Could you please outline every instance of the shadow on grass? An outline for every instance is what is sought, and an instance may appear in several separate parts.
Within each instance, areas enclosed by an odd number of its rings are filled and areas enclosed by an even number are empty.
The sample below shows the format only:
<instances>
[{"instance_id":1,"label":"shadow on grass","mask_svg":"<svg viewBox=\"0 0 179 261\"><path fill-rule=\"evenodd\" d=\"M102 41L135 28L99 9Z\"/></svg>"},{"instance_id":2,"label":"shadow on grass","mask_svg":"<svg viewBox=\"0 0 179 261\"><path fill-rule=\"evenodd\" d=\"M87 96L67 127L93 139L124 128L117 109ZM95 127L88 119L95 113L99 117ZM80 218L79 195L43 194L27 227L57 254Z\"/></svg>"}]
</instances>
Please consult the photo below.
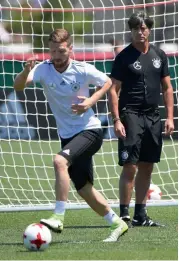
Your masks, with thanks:
<instances>
[{"instance_id":1,"label":"shadow on grass","mask_svg":"<svg viewBox=\"0 0 179 261\"><path fill-rule=\"evenodd\" d=\"M96 225L92 226L94 225L91 225L87 226L66 226L63 228L68 229L80 229L93 228L91 229L100 228L109 228L109 226L105 225L106 226Z\"/></svg>"},{"instance_id":2,"label":"shadow on grass","mask_svg":"<svg viewBox=\"0 0 179 261\"><path fill-rule=\"evenodd\" d=\"M94 244L95 242L99 242L99 240L90 240L82 241L78 240L80 241L70 240L60 240L58 241L53 242L49 245L51 245L55 246L53 245L66 244L87 244L92 243ZM24 250L17 250L16 252L22 253L26 252L35 253L40 252L44 252L43 250L35 251L26 249L23 245L23 243L17 242L12 242L14 243L8 242L10 243L0 243L0 247L3 246L20 246L24 247Z\"/></svg>"},{"instance_id":3,"label":"shadow on grass","mask_svg":"<svg viewBox=\"0 0 179 261\"><path fill-rule=\"evenodd\" d=\"M51 243L51 245L60 244L58 243L62 244L66 244L69 243L74 244L85 243L96 242L99 240L85 241L78 241L66 240L62 240L60 241L56 241ZM109 228L109 226L104 226L96 225L94 226L66 226L63 228L68 229L86 229L90 228L88 229L104 228ZM0 246L23 246L23 243L21 242L11 242L5 243L7 242L2 242L1 244L0 242ZM26 252L29 250L25 250L23 251L17 251L20 252ZM33 252L32 250L31 252ZM36 252L35 250L34 252Z\"/></svg>"}]
</instances>

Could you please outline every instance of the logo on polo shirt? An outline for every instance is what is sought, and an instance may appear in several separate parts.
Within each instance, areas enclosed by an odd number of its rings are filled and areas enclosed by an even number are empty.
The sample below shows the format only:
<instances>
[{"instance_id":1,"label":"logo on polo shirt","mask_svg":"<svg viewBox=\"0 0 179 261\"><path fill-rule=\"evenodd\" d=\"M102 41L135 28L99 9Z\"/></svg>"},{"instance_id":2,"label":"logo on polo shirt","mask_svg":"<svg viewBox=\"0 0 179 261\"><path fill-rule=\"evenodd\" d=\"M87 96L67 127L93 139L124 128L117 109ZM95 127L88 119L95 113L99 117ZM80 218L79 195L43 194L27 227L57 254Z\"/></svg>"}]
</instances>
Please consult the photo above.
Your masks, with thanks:
<instances>
[{"instance_id":1,"label":"logo on polo shirt","mask_svg":"<svg viewBox=\"0 0 179 261\"><path fill-rule=\"evenodd\" d=\"M133 66L136 70L140 70L142 67L140 63L140 61L136 61L133 65Z\"/></svg>"},{"instance_id":2,"label":"logo on polo shirt","mask_svg":"<svg viewBox=\"0 0 179 261\"><path fill-rule=\"evenodd\" d=\"M153 64L153 66L158 69L159 67L160 69L161 64L161 60L158 58L154 58L153 60L152 58Z\"/></svg>"},{"instance_id":3,"label":"logo on polo shirt","mask_svg":"<svg viewBox=\"0 0 179 261\"><path fill-rule=\"evenodd\" d=\"M80 83L78 82L73 82L72 84L71 82L71 87L74 92L77 92L80 88Z\"/></svg>"},{"instance_id":4,"label":"logo on polo shirt","mask_svg":"<svg viewBox=\"0 0 179 261\"><path fill-rule=\"evenodd\" d=\"M53 89L56 88L56 84L52 82L48 84L48 87Z\"/></svg>"},{"instance_id":5,"label":"logo on polo shirt","mask_svg":"<svg viewBox=\"0 0 179 261\"><path fill-rule=\"evenodd\" d=\"M61 81L60 85L66 85L65 81L63 79L62 82Z\"/></svg>"}]
</instances>

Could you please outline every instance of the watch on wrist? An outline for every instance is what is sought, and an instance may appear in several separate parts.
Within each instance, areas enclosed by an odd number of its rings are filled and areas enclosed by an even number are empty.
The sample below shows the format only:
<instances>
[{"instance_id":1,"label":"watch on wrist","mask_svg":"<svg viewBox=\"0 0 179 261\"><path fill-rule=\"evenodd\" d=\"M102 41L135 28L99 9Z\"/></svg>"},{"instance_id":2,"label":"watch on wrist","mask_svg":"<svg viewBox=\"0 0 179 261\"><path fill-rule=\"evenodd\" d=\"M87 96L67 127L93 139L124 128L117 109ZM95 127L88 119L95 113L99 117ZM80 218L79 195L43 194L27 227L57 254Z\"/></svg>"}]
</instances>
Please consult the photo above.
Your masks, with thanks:
<instances>
[{"instance_id":1,"label":"watch on wrist","mask_svg":"<svg viewBox=\"0 0 179 261\"><path fill-rule=\"evenodd\" d=\"M113 117L113 123L117 123L115 122L120 121L120 118L119 117L115 117L114 119Z\"/></svg>"}]
</instances>

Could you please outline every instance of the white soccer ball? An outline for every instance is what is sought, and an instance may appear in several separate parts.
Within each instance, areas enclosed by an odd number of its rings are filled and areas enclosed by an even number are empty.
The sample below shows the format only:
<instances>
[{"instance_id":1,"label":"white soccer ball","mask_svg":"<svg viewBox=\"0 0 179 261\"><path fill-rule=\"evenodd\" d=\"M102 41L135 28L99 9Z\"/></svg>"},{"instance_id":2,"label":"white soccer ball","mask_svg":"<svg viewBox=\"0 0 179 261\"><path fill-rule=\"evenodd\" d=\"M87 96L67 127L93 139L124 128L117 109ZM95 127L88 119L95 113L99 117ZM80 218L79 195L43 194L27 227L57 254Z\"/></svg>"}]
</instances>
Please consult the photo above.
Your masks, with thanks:
<instances>
[{"instance_id":1,"label":"white soccer ball","mask_svg":"<svg viewBox=\"0 0 179 261\"><path fill-rule=\"evenodd\" d=\"M148 191L147 196L149 200L160 200L162 196L162 193L160 189L157 185L152 184L151 183Z\"/></svg>"},{"instance_id":2,"label":"white soccer ball","mask_svg":"<svg viewBox=\"0 0 179 261\"><path fill-rule=\"evenodd\" d=\"M28 250L35 251L40 251L44 250L48 247L51 242L52 238L50 230L45 226L39 223L33 223L26 228L23 234L23 241L24 245Z\"/></svg>"}]
</instances>

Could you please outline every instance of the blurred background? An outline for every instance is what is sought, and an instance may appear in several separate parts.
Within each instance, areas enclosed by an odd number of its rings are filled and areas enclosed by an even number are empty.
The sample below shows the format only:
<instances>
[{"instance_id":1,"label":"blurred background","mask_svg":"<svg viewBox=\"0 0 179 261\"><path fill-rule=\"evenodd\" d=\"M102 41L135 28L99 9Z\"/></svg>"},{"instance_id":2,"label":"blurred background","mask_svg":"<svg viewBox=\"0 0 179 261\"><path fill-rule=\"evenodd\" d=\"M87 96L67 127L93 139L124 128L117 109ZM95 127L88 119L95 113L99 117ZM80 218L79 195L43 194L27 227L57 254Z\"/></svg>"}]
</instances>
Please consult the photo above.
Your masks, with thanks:
<instances>
[{"instance_id":1,"label":"blurred background","mask_svg":"<svg viewBox=\"0 0 179 261\"><path fill-rule=\"evenodd\" d=\"M72 33L74 41L75 52L80 50L90 51L92 48L94 51L105 50L110 50L111 45L115 45L120 46L119 50L130 41L130 34L127 23L127 20L133 12L143 10L147 12L155 20L153 32L150 40L157 45L162 45L162 47L170 51L171 50L177 49L178 27L177 3L165 4L156 5L162 0L153 1L149 0L120 0L116 1L106 0L85 0L81 1L77 0L6 0L0 0L1 7L7 7L1 9L0 18L0 39L3 44L7 44L16 43L16 47L11 45L11 52L15 47L17 52L22 52L22 47L24 52L26 52L33 48L33 52L44 52L48 51L48 46L47 39L50 32L56 28L64 27ZM79 12L54 12L53 8L65 9L68 8L76 10L79 8L83 9ZM39 9L36 11L23 11L23 8ZM141 8L134 8L135 5L142 5ZM86 11L91 8L97 9L94 11ZM96 11L105 7L110 9ZM3 51L9 51L9 48L4 48ZM49 9L43 13L43 8ZM19 10L13 8L18 8Z\"/></svg>"}]
</instances>

